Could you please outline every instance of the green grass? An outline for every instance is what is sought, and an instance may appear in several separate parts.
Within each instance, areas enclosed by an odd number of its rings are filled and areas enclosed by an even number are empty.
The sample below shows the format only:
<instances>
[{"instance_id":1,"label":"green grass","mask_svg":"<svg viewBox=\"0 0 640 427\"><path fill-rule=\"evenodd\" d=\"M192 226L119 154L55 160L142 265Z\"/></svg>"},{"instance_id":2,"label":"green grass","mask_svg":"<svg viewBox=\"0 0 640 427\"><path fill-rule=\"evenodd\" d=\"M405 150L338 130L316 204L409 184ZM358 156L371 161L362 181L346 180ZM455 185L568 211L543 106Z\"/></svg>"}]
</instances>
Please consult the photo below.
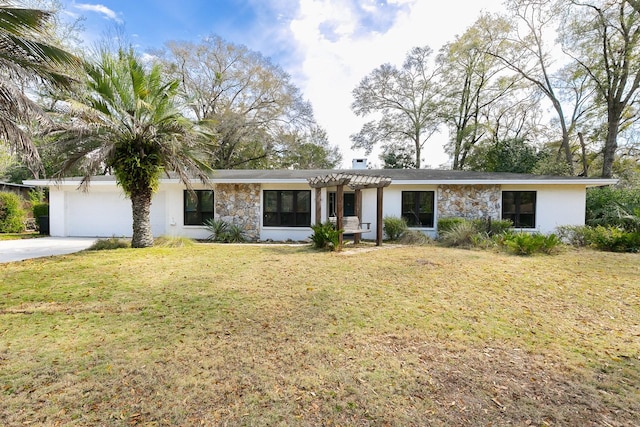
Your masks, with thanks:
<instances>
[{"instance_id":1,"label":"green grass","mask_svg":"<svg viewBox=\"0 0 640 427\"><path fill-rule=\"evenodd\" d=\"M26 239L44 237L44 236L36 232L25 232L21 233L0 233L0 240L13 240Z\"/></svg>"},{"instance_id":2,"label":"green grass","mask_svg":"<svg viewBox=\"0 0 640 427\"><path fill-rule=\"evenodd\" d=\"M304 246L198 244L181 248L123 249L93 252L0 265L0 425L480 425L635 425L640 411L640 259L638 255L569 250L559 255L525 258L485 252L428 247L359 247L338 253L318 252Z\"/></svg>"}]
</instances>

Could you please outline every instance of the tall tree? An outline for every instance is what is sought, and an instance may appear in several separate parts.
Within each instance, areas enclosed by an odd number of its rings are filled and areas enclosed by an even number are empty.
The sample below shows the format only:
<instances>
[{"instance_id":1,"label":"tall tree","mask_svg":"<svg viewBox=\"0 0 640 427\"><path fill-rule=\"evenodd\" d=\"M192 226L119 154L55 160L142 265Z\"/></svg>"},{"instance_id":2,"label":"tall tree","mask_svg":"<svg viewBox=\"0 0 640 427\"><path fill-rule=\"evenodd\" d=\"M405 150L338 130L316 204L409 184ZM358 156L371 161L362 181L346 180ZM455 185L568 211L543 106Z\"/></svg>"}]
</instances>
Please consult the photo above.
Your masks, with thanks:
<instances>
[{"instance_id":1,"label":"tall tree","mask_svg":"<svg viewBox=\"0 0 640 427\"><path fill-rule=\"evenodd\" d=\"M317 127L310 104L302 98L299 89L292 84L290 76L268 59L244 46L230 43L217 36L210 36L197 43L172 41L166 44L166 50L156 53L171 75L182 82L181 95L194 118L203 123L215 147L212 163L218 169L244 168L268 165L278 156L277 149L281 142L278 138L282 135L307 134Z\"/></svg>"},{"instance_id":2,"label":"tall tree","mask_svg":"<svg viewBox=\"0 0 640 427\"><path fill-rule=\"evenodd\" d=\"M640 85L640 14L635 11L626 0L572 1L571 13L567 15L567 25L563 35L564 47L583 69L593 85L599 100L606 107L606 136L604 142L602 176L611 178L618 145L618 137L621 130L635 120L638 110L636 106Z\"/></svg>"},{"instance_id":3,"label":"tall tree","mask_svg":"<svg viewBox=\"0 0 640 427\"><path fill-rule=\"evenodd\" d=\"M69 88L73 81L73 70L79 68L80 60L75 56L60 48L49 43L48 22L52 15L47 11L14 7L3 4L0 8L0 139L7 141L11 150L19 153L35 177L37 177L41 168L39 154L28 131L29 125L33 122L50 125L50 120L40 106L30 98L24 89L25 82L35 80L42 84Z\"/></svg>"},{"instance_id":4,"label":"tall tree","mask_svg":"<svg viewBox=\"0 0 640 427\"><path fill-rule=\"evenodd\" d=\"M182 116L176 102L179 85L179 80L164 81L159 64L147 69L132 51L121 51L117 54L102 52L99 62L86 64L86 88L84 93L78 94L78 100L68 100L69 110L73 117L66 127L59 129L52 135L60 146L60 150L67 153L67 159L62 168L61 175L70 168L79 164L85 175L82 182L88 184L90 177L108 168L114 171L117 181L132 203L133 225L132 248L151 247L153 243L150 220L150 211L152 196L157 187L160 175L164 172L174 172L181 181L190 186L190 179L196 177L207 182L206 166L196 157L203 148L194 137L192 122Z\"/></svg>"},{"instance_id":5,"label":"tall tree","mask_svg":"<svg viewBox=\"0 0 640 427\"><path fill-rule=\"evenodd\" d=\"M510 23L503 18L484 14L461 36L457 36L454 41L447 44L440 50L437 60L444 78L441 106L442 118L449 127L450 141L448 148L452 158L453 170L464 169L467 157L476 143L483 138L482 111L509 92L517 79L510 76L504 76L505 65L494 56L488 55L487 51L500 52L506 47L506 35L511 29ZM498 33L504 34L501 38Z\"/></svg>"},{"instance_id":6,"label":"tall tree","mask_svg":"<svg viewBox=\"0 0 640 427\"><path fill-rule=\"evenodd\" d=\"M570 143L571 131L560 92L563 82L558 79L553 68L555 60L553 52L553 47L545 37L554 32L559 12L558 7L565 7L564 2L555 2L551 0L510 0L506 3L518 21L514 23L509 48L498 50L488 50L488 53L503 61L505 65L525 79L541 91L552 105L560 130L560 144L563 157L568 166L573 170L573 156Z\"/></svg>"},{"instance_id":7,"label":"tall tree","mask_svg":"<svg viewBox=\"0 0 640 427\"><path fill-rule=\"evenodd\" d=\"M413 48L407 55L402 67L398 68L390 64L383 64L366 76L353 91L354 100L351 107L355 114L362 117L377 115L379 119L367 122L357 134L351 135L352 148L364 148L368 155L377 144L390 145L412 145L415 155L415 166L420 169L422 149L426 141L437 131L439 123L436 105L436 98L438 87L437 80L438 70L429 68L429 61L432 50L427 46Z\"/></svg>"}]
</instances>

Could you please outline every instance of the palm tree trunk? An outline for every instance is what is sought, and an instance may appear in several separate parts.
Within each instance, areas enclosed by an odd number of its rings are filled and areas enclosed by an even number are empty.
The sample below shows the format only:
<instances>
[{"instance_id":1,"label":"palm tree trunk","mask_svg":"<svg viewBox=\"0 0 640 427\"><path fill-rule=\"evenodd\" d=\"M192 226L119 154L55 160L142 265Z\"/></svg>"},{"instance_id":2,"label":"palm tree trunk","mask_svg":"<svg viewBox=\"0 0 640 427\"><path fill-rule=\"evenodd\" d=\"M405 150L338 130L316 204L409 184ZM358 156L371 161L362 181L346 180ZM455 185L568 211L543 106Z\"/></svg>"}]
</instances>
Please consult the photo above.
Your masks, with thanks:
<instances>
[{"instance_id":1,"label":"palm tree trunk","mask_svg":"<svg viewBox=\"0 0 640 427\"><path fill-rule=\"evenodd\" d=\"M132 191L131 196L133 224L133 233L131 246L134 248L143 248L153 246L153 237L151 229L150 214L152 194L153 192L151 188L147 188L145 189Z\"/></svg>"}]
</instances>

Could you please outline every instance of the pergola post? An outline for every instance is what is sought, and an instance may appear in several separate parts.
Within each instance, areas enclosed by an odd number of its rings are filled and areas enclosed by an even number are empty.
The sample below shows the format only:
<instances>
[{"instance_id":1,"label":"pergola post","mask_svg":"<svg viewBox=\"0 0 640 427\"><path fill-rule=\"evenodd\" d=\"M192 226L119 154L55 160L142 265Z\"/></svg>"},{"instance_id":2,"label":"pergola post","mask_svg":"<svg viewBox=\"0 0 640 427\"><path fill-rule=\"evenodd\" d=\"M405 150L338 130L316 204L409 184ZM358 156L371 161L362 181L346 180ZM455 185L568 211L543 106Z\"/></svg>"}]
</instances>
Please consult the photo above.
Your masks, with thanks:
<instances>
[{"instance_id":1,"label":"pergola post","mask_svg":"<svg viewBox=\"0 0 640 427\"><path fill-rule=\"evenodd\" d=\"M378 186L377 191L377 208L376 231L376 246L381 246L383 239L383 188Z\"/></svg>"},{"instance_id":2,"label":"pergola post","mask_svg":"<svg viewBox=\"0 0 640 427\"><path fill-rule=\"evenodd\" d=\"M322 190L319 186L318 188L315 188L315 211L316 225L320 225L322 222L321 212L322 202L321 194Z\"/></svg>"},{"instance_id":3,"label":"pergola post","mask_svg":"<svg viewBox=\"0 0 640 427\"><path fill-rule=\"evenodd\" d=\"M362 194L361 189L357 188L355 191L354 203L355 205L355 214L358 219L358 223L362 222ZM357 232L354 236L354 244L360 243L361 239L361 235Z\"/></svg>"},{"instance_id":4,"label":"pergola post","mask_svg":"<svg viewBox=\"0 0 640 427\"><path fill-rule=\"evenodd\" d=\"M343 208L344 202L344 185L340 183L337 187L336 196L336 227L339 231L339 246L342 247L343 243L343 224L344 206Z\"/></svg>"}]
</instances>

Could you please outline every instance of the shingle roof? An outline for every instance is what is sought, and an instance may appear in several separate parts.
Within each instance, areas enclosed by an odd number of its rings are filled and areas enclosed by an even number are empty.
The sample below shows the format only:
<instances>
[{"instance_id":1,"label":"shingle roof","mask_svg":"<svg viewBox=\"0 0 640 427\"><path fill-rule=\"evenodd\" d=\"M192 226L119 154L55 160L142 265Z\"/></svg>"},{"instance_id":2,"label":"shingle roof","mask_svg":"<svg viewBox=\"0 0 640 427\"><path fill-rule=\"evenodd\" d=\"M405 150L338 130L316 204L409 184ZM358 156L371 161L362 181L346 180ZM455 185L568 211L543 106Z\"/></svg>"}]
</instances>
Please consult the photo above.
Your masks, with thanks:
<instances>
[{"instance_id":1,"label":"shingle roof","mask_svg":"<svg viewBox=\"0 0 640 427\"><path fill-rule=\"evenodd\" d=\"M588 186L595 185L609 185L614 184L618 181L613 179L555 176L546 176L526 174L444 170L418 169L353 169L331 170L324 169L304 170L215 170L210 177L213 182L240 183L306 182L312 178L334 174L358 175L364 177L389 177L392 183L401 182L405 183L454 184L506 184L510 183L533 184L583 184ZM114 176L96 176L91 178L91 182L96 183L103 182L107 183L116 181ZM57 183L44 180L28 180L24 184L35 185L54 185ZM65 178L62 183L69 183L80 182L82 178ZM169 180L176 179L170 175ZM168 179L164 177L161 181Z\"/></svg>"}]
</instances>

